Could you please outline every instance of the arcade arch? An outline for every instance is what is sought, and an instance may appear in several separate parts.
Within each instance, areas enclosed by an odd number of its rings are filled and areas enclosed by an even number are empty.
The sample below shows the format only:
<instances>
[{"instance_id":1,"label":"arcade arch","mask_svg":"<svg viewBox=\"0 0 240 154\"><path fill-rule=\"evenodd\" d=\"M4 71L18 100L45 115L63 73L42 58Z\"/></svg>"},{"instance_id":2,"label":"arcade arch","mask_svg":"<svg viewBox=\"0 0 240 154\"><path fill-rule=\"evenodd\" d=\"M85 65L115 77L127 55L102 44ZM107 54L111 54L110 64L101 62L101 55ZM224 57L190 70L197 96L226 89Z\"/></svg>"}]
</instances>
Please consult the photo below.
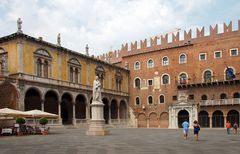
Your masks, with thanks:
<instances>
[{"instance_id":1,"label":"arcade arch","mask_svg":"<svg viewBox=\"0 0 240 154\"><path fill-rule=\"evenodd\" d=\"M73 124L73 104L72 100L73 100L71 95L69 93L65 93L62 95L61 102L61 112L62 124Z\"/></svg>"},{"instance_id":2,"label":"arcade arch","mask_svg":"<svg viewBox=\"0 0 240 154\"><path fill-rule=\"evenodd\" d=\"M29 88L26 92L24 100L24 110L27 111L36 109L41 110L42 110L42 106L41 95L39 91L37 89L33 88Z\"/></svg>"}]
</instances>

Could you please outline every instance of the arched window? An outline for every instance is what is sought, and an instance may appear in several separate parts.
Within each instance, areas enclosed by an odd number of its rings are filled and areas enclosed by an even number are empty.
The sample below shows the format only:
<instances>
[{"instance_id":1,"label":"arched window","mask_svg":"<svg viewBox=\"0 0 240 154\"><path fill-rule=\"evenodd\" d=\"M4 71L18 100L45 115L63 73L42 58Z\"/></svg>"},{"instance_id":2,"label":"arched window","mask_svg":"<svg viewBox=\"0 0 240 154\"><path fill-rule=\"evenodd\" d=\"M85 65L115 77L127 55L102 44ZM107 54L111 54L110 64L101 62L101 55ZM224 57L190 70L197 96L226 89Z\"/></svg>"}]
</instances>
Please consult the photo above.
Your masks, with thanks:
<instances>
[{"instance_id":1,"label":"arched window","mask_svg":"<svg viewBox=\"0 0 240 154\"><path fill-rule=\"evenodd\" d=\"M41 77L42 75L42 64L41 59L37 59L37 76Z\"/></svg>"},{"instance_id":2,"label":"arched window","mask_svg":"<svg viewBox=\"0 0 240 154\"><path fill-rule=\"evenodd\" d=\"M78 83L79 79L78 81L79 73L78 68L75 68L75 83Z\"/></svg>"},{"instance_id":3,"label":"arched window","mask_svg":"<svg viewBox=\"0 0 240 154\"><path fill-rule=\"evenodd\" d=\"M44 63L44 77L46 77L47 79L48 75L48 61L45 60Z\"/></svg>"},{"instance_id":4,"label":"arched window","mask_svg":"<svg viewBox=\"0 0 240 154\"><path fill-rule=\"evenodd\" d=\"M140 88L140 80L141 79L137 78L135 80L135 86L136 88Z\"/></svg>"},{"instance_id":5,"label":"arched window","mask_svg":"<svg viewBox=\"0 0 240 154\"><path fill-rule=\"evenodd\" d=\"M165 102L164 95L160 95L159 99L160 103L160 104Z\"/></svg>"},{"instance_id":6,"label":"arched window","mask_svg":"<svg viewBox=\"0 0 240 154\"><path fill-rule=\"evenodd\" d=\"M233 95L233 98L240 98L240 94L237 92L236 91Z\"/></svg>"},{"instance_id":7,"label":"arched window","mask_svg":"<svg viewBox=\"0 0 240 154\"><path fill-rule=\"evenodd\" d=\"M179 57L179 63L182 64L187 62L187 58L186 54L181 54Z\"/></svg>"},{"instance_id":8,"label":"arched window","mask_svg":"<svg viewBox=\"0 0 240 154\"><path fill-rule=\"evenodd\" d=\"M208 70L204 72L204 82L211 82L212 80L212 75L211 71Z\"/></svg>"},{"instance_id":9,"label":"arched window","mask_svg":"<svg viewBox=\"0 0 240 154\"><path fill-rule=\"evenodd\" d=\"M201 98L201 100L207 100L208 99L206 95L202 95Z\"/></svg>"},{"instance_id":10,"label":"arched window","mask_svg":"<svg viewBox=\"0 0 240 154\"><path fill-rule=\"evenodd\" d=\"M162 78L162 84L169 84L170 83L169 80L169 76L167 75L163 75Z\"/></svg>"},{"instance_id":11,"label":"arched window","mask_svg":"<svg viewBox=\"0 0 240 154\"><path fill-rule=\"evenodd\" d=\"M134 70L140 70L140 62L135 62L134 66Z\"/></svg>"},{"instance_id":12,"label":"arched window","mask_svg":"<svg viewBox=\"0 0 240 154\"><path fill-rule=\"evenodd\" d=\"M227 99L227 95L224 93L223 92L220 96L220 99Z\"/></svg>"},{"instance_id":13,"label":"arched window","mask_svg":"<svg viewBox=\"0 0 240 154\"><path fill-rule=\"evenodd\" d=\"M119 91L121 91L122 85L122 81L123 77L120 70L118 70L115 75L116 86L116 90Z\"/></svg>"},{"instance_id":14,"label":"arched window","mask_svg":"<svg viewBox=\"0 0 240 154\"><path fill-rule=\"evenodd\" d=\"M185 73L181 73L179 77L180 82L179 80L180 84L186 84L187 82L187 75Z\"/></svg>"},{"instance_id":15,"label":"arched window","mask_svg":"<svg viewBox=\"0 0 240 154\"><path fill-rule=\"evenodd\" d=\"M69 81L75 83L81 83L81 65L79 61L77 60L79 59L73 58L69 59L68 61L69 77Z\"/></svg>"},{"instance_id":16,"label":"arched window","mask_svg":"<svg viewBox=\"0 0 240 154\"><path fill-rule=\"evenodd\" d=\"M33 54L34 58L34 70L36 75L40 77L43 77L48 78L50 76L51 78L51 64L52 58L48 51L44 49L40 49L36 50Z\"/></svg>"},{"instance_id":17,"label":"arched window","mask_svg":"<svg viewBox=\"0 0 240 154\"><path fill-rule=\"evenodd\" d=\"M135 102L136 105L140 105L140 98L138 97L136 97Z\"/></svg>"},{"instance_id":18,"label":"arched window","mask_svg":"<svg viewBox=\"0 0 240 154\"><path fill-rule=\"evenodd\" d=\"M154 62L151 58L149 61L148 59L147 66L149 68L153 68L154 66Z\"/></svg>"},{"instance_id":19,"label":"arched window","mask_svg":"<svg viewBox=\"0 0 240 154\"><path fill-rule=\"evenodd\" d=\"M74 68L70 67L70 78L69 76L70 82L73 82L73 69Z\"/></svg>"},{"instance_id":20,"label":"arched window","mask_svg":"<svg viewBox=\"0 0 240 154\"><path fill-rule=\"evenodd\" d=\"M153 104L153 100L152 96L148 96L148 103L149 105Z\"/></svg>"},{"instance_id":21,"label":"arched window","mask_svg":"<svg viewBox=\"0 0 240 154\"><path fill-rule=\"evenodd\" d=\"M162 62L162 66L166 66L170 64L169 63L168 57L163 57Z\"/></svg>"}]
</instances>

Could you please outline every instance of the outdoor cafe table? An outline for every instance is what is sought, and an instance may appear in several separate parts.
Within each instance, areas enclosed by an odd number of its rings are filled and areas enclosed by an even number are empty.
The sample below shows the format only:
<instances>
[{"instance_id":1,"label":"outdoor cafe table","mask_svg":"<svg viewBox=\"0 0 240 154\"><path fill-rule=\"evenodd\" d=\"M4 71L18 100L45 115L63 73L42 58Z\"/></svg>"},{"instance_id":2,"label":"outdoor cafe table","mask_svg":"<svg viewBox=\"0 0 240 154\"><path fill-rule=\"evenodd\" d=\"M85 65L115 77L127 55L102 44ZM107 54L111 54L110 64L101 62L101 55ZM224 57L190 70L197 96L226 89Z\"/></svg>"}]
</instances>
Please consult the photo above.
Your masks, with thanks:
<instances>
[{"instance_id":1,"label":"outdoor cafe table","mask_svg":"<svg viewBox=\"0 0 240 154\"><path fill-rule=\"evenodd\" d=\"M10 128L3 128L1 132L1 134L12 134L12 129Z\"/></svg>"}]
</instances>

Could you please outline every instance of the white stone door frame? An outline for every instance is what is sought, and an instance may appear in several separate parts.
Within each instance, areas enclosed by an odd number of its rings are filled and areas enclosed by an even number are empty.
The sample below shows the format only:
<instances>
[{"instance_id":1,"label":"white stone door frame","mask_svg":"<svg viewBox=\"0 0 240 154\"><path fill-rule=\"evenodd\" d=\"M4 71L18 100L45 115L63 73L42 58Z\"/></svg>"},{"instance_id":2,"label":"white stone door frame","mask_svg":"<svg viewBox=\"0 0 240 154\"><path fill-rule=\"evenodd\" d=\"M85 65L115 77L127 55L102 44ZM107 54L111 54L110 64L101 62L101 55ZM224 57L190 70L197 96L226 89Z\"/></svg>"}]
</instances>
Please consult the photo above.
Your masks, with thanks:
<instances>
[{"instance_id":1,"label":"white stone door frame","mask_svg":"<svg viewBox=\"0 0 240 154\"><path fill-rule=\"evenodd\" d=\"M192 128L193 122L193 121L198 119L197 106L197 105L185 103L182 104L180 103L178 104L174 104L170 106L169 107L169 128L176 129L178 128L178 113L183 110L186 110L189 114L189 122L190 128Z\"/></svg>"}]
</instances>

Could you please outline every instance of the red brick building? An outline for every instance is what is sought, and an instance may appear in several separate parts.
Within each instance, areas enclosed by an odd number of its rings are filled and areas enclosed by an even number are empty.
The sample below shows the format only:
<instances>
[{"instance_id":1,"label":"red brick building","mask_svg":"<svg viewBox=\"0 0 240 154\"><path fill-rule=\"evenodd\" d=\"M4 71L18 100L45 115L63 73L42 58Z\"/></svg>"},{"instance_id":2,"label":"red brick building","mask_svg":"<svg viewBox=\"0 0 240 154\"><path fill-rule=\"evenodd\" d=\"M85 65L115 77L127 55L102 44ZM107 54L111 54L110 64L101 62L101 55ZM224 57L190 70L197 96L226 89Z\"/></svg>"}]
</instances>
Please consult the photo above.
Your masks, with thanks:
<instances>
[{"instance_id":1,"label":"red brick building","mask_svg":"<svg viewBox=\"0 0 240 154\"><path fill-rule=\"evenodd\" d=\"M191 125L193 121L198 119L202 127L224 127L227 120L231 121L231 123L237 122L239 125L240 101L240 54L238 50L240 49L240 21L238 21L238 26L237 30L233 30L232 22L229 24L223 24L223 32L220 32L220 24L213 27L211 25L209 30L210 34L206 36L204 27L200 29L196 29L196 37L193 37L192 29L184 32L182 40L179 32L172 34L171 41L168 33L164 36L147 39L123 45L121 50L108 53L99 57L100 59L109 61L112 63L126 67L130 70L130 84L129 82L130 95L129 104L132 110L132 117L137 127L149 127L172 128L179 128L184 119L188 119Z\"/></svg>"}]
</instances>

